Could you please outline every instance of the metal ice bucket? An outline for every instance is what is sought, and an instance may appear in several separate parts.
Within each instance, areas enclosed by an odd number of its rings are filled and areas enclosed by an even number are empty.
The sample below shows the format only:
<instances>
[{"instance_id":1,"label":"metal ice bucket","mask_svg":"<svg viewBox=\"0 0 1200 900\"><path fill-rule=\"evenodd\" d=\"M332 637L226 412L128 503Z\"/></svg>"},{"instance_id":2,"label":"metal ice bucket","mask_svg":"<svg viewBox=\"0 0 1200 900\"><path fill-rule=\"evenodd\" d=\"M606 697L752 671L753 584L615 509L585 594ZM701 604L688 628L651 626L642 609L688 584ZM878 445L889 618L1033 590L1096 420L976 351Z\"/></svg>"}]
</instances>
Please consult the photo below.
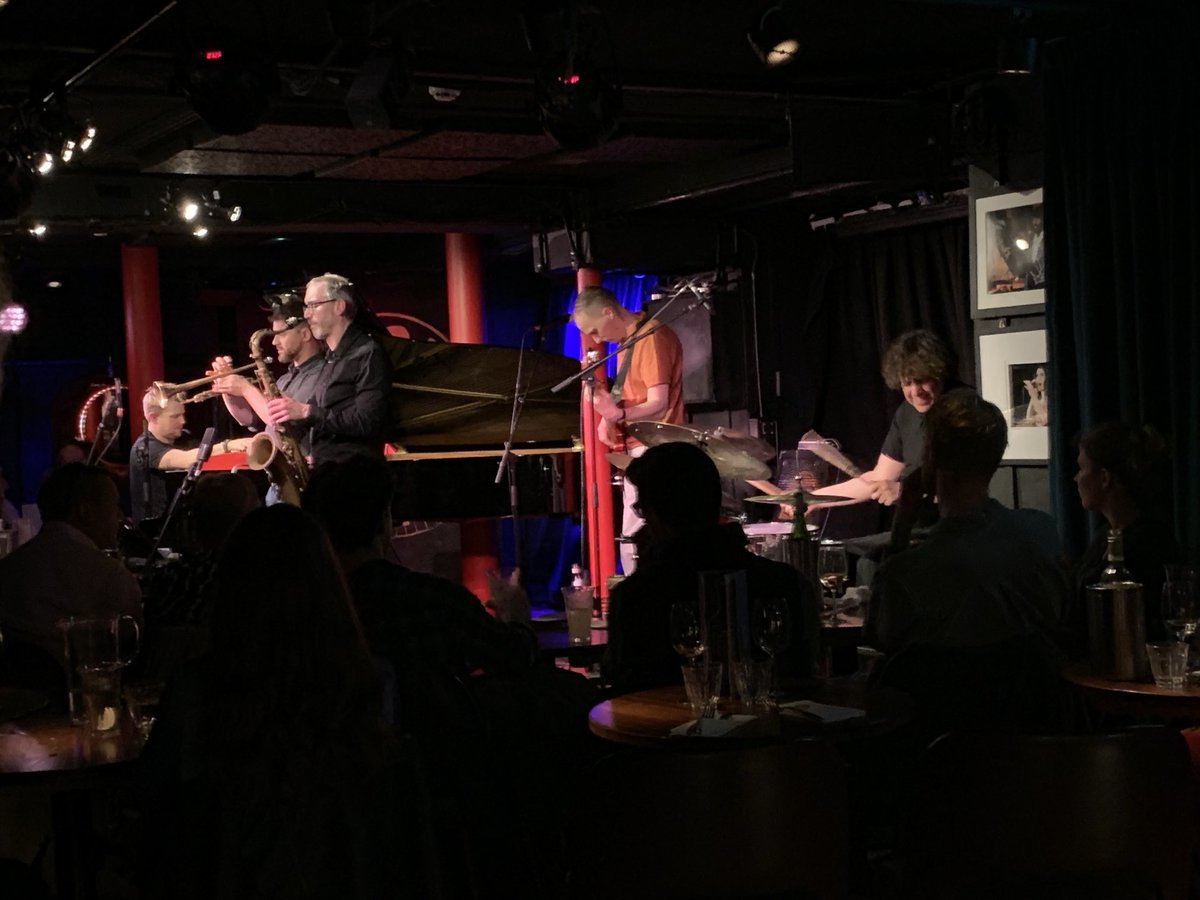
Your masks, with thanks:
<instances>
[{"instance_id":1,"label":"metal ice bucket","mask_svg":"<svg viewBox=\"0 0 1200 900\"><path fill-rule=\"evenodd\" d=\"M1145 634L1142 586L1134 582L1097 583L1087 587L1088 654L1093 674L1115 680L1128 681L1149 680L1149 671L1145 648Z\"/></svg>"}]
</instances>

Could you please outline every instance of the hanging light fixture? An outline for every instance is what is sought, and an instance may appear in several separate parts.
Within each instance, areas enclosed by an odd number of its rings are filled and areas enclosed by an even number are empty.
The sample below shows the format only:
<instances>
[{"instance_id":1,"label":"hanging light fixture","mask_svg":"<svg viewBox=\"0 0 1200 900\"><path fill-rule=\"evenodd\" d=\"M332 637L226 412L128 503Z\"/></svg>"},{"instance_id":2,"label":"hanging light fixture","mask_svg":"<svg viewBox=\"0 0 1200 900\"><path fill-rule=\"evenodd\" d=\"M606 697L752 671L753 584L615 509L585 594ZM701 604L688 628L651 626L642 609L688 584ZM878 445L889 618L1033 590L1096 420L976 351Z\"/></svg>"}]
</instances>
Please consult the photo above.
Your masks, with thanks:
<instances>
[{"instance_id":1,"label":"hanging light fixture","mask_svg":"<svg viewBox=\"0 0 1200 900\"><path fill-rule=\"evenodd\" d=\"M798 57L801 47L797 29L787 14L783 2L778 2L766 8L758 19L757 25L748 32L747 38L751 46L765 66L771 69L781 69L791 64Z\"/></svg>"}]
</instances>

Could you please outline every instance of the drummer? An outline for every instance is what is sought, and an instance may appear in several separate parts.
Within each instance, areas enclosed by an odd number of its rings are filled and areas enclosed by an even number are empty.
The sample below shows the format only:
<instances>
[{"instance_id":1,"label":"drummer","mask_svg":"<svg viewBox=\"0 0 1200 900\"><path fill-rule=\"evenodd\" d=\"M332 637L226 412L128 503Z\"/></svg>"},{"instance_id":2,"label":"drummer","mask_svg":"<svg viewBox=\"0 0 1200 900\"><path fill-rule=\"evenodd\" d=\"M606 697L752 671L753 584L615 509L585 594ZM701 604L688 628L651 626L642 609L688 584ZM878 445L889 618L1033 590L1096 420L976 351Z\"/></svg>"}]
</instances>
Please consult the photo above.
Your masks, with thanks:
<instances>
[{"instance_id":1,"label":"drummer","mask_svg":"<svg viewBox=\"0 0 1200 900\"><path fill-rule=\"evenodd\" d=\"M682 345L670 327L662 326L617 356L618 373L609 391L597 384L590 392L591 402L601 418L597 428L599 441L616 450L623 450L635 458L645 452L645 445L627 433L626 426L636 421L653 421L679 425L685 421L682 388ZM580 290L574 306L573 319L580 332L596 341L619 343L658 324L655 320L624 309L613 294L605 288L592 286ZM627 479L623 487L622 535L631 538L645 523L636 511L637 491ZM622 571L628 576L636 568L636 550L630 542L620 544Z\"/></svg>"},{"instance_id":2,"label":"drummer","mask_svg":"<svg viewBox=\"0 0 1200 900\"><path fill-rule=\"evenodd\" d=\"M924 449L924 416L946 389L959 386L952 370L954 357L943 341L929 330L913 330L902 334L891 343L883 355L881 371L887 385L902 392L904 400L894 415L874 468L855 478L813 491L816 495L827 495L850 499L838 502L821 503L820 507L845 505L874 500L885 506L892 506L899 499L901 482L920 466Z\"/></svg>"}]
</instances>

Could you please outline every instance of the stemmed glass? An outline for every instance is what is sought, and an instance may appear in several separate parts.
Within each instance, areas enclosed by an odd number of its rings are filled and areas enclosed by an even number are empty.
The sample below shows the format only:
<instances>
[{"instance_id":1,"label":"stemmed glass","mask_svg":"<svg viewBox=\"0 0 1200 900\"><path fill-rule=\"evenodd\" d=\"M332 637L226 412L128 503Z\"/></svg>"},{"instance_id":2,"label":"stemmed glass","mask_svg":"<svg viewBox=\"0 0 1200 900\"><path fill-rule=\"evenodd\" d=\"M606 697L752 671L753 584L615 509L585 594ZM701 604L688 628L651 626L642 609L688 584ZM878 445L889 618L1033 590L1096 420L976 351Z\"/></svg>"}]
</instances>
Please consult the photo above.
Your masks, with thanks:
<instances>
[{"instance_id":1,"label":"stemmed glass","mask_svg":"<svg viewBox=\"0 0 1200 900\"><path fill-rule=\"evenodd\" d=\"M1162 618L1168 630L1174 633L1176 642L1185 642L1194 634L1200 621L1200 590L1195 580L1188 579L1164 582L1162 593Z\"/></svg>"},{"instance_id":2,"label":"stemmed glass","mask_svg":"<svg viewBox=\"0 0 1200 900\"><path fill-rule=\"evenodd\" d=\"M698 604L685 602L677 602L672 605L670 612L670 622L671 642L676 652L687 659L689 665L695 666L699 657L705 652L706 648L701 626Z\"/></svg>"},{"instance_id":3,"label":"stemmed glass","mask_svg":"<svg viewBox=\"0 0 1200 900\"><path fill-rule=\"evenodd\" d=\"M790 645L792 634L792 627L790 611L786 599L782 597L774 596L758 599L753 603L751 627L752 637L758 647L768 656L770 673L770 690L769 695L773 700L777 695L775 684L775 657Z\"/></svg>"},{"instance_id":4,"label":"stemmed glass","mask_svg":"<svg viewBox=\"0 0 1200 900\"><path fill-rule=\"evenodd\" d=\"M844 594L848 573L848 563L844 545L839 541L823 540L819 546L817 561L817 574L822 585L827 602L825 606L829 612L830 624L837 625L837 599Z\"/></svg>"}]
</instances>

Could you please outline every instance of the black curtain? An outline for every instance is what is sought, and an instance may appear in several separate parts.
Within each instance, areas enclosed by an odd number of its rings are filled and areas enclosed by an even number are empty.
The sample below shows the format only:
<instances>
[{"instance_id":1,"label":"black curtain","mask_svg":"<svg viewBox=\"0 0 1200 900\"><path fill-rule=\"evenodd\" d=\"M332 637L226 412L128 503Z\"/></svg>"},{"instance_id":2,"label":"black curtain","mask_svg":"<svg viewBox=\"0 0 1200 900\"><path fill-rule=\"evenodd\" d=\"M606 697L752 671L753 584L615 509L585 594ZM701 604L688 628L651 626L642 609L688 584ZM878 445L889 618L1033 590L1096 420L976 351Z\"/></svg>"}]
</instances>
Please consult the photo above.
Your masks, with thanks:
<instances>
[{"instance_id":1,"label":"black curtain","mask_svg":"<svg viewBox=\"0 0 1200 900\"><path fill-rule=\"evenodd\" d=\"M775 266L772 328L781 382L780 445L793 447L809 427L840 442L847 455L865 469L873 466L894 412L902 400L900 393L886 388L880 374L881 354L891 340L908 329L925 328L940 334L959 356L958 376L967 383L974 382L974 341L970 317L968 231L965 217L846 238L824 233L796 238L789 249L775 248L801 263L787 267ZM851 536L885 530L889 516L874 503L833 510L827 531L831 536Z\"/></svg>"},{"instance_id":2,"label":"black curtain","mask_svg":"<svg viewBox=\"0 0 1200 900\"><path fill-rule=\"evenodd\" d=\"M1069 548L1078 553L1090 530L1071 479L1075 470L1074 436L1082 429L1109 419L1152 423L1173 439L1173 516L1178 537L1193 554L1200 541L1198 457L1200 453L1200 256L1200 155L1196 122L1200 85L1194 45L1200 18L1192 8L1150 21L1051 45L1045 53L1047 293L1048 338L1051 349L1051 457L1051 487L1056 513Z\"/></svg>"}]
</instances>

